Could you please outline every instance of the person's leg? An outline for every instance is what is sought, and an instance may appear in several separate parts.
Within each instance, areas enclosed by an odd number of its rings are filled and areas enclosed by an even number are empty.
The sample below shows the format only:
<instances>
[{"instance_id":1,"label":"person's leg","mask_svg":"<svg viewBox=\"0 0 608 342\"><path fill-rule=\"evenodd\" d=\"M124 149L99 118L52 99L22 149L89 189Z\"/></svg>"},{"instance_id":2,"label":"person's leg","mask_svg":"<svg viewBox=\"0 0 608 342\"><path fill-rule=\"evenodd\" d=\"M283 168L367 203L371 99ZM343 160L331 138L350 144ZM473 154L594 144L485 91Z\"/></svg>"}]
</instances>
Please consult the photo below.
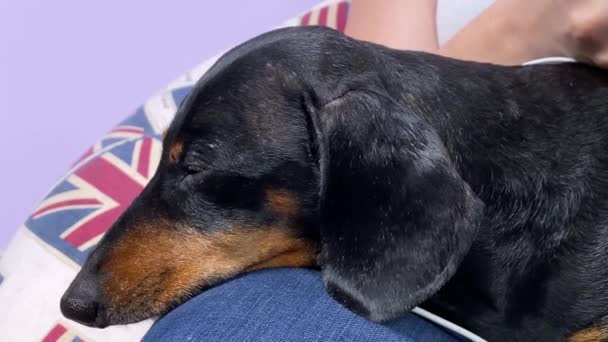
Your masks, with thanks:
<instances>
[{"instance_id":1,"label":"person's leg","mask_svg":"<svg viewBox=\"0 0 608 342\"><path fill-rule=\"evenodd\" d=\"M319 271L304 269L277 269L257 272L240 277L217 287L208 290L178 307L157 321L145 337L143 341L233 341L243 342L308 341L312 342L339 341L355 342L360 341L456 341L460 340L432 323L413 314L408 314L401 319L384 324L372 323L352 313L338 304L325 293Z\"/></svg>"}]
</instances>

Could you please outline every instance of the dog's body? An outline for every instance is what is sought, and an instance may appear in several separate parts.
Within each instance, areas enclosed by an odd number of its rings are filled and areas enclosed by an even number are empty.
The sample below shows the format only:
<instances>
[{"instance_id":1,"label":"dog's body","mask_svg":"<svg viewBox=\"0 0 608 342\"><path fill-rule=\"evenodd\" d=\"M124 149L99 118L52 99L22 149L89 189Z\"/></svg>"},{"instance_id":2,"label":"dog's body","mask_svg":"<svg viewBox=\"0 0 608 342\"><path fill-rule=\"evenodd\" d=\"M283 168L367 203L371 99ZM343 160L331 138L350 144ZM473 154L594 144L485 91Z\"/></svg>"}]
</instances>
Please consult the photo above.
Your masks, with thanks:
<instances>
[{"instance_id":1,"label":"dog's body","mask_svg":"<svg viewBox=\"0 0 608 342\"><path fill-rule=\"evenodd\" d=\"M181 108L165 139L165 150L157 174L132 206L106 235L62 300L62 309L67 316L95 327L134 321L165 312L202 289L242 272L277 266L315 266L317 258L329 293L348 308L376 322L397 317L418 304L493 341L553 341L570 337L576 341L608 337L608 73L579 64L508 67L463 62L421 53L401 52L353 40L333 31L314 27L278 30L254 39L224 56L200 81Z\"/></svg>"}]
</instances>

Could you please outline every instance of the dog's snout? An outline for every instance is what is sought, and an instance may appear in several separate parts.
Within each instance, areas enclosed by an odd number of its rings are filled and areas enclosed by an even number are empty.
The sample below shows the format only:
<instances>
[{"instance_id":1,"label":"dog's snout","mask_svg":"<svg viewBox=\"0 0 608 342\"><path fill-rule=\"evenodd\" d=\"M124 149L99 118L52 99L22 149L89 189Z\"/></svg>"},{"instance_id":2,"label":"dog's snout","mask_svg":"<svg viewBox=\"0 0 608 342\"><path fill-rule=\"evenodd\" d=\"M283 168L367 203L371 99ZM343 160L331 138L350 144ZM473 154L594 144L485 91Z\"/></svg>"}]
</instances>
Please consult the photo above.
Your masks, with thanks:
<instances>
[{"instance_id":1,"label":"dog's snout","mask_svg":"<svg viewBox=\"0 0 608 342\"><path fill-rule=\"evenodd\" d=\"M101 318L100 313L99 291L95 281L92 279L76 279L67 290L61 299L60 305L61 311L65 317L73 320L85 325L97 327L103 327L105 326Z\"/></svg>"}]
</instances>

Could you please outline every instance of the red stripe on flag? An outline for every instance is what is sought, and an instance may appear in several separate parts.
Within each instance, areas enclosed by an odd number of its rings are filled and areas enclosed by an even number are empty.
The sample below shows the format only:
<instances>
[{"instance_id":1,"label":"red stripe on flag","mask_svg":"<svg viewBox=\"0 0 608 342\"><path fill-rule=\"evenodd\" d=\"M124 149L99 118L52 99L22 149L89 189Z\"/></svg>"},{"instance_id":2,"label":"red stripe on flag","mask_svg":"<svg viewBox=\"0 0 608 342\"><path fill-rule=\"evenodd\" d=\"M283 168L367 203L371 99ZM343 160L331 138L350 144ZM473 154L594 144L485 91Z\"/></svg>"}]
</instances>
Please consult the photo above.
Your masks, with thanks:
<instances>
[{"instance_id":1,"label":"red stripe on flag","mask_svg":"<svg viewBox=\"0 0 608 342\"><path fill-rule=\"evenodd\" d=\"M301 25L305 26L309 24L311 15L311 12L307 12L301 19Z\"/></svg>"},{"instance_id":2,"label":"red stripe on flag","mask_svg":"<svg viewBox=\"0 0 608 342\"><path fill-rule=\"evenodd\" d=\"M125 209L121 207L117 207L106 212L98 215L92 219L83 224L64 238L65 240L72 245L77 248L83 245L101 234L105 233L118 218Z\"/></svg>"},{"instance_id":3,"label":"red stripe on flag","mask_svg":"<svg viewBox=\"0 0 608 342\"><path fill-rule=\"evenodd\" d=\"M100 157L95 159L77 171L75 174L117 202L125 206L129 205L135 196L142 190L143 186L138 183L132 178L110 162L105 159Z\"/></svg>"},{"instance_id":4,"label":"red stripe on flag","mask_svg":"<svg viewBox=\"0 0 608 342\"><path fill-rule=\"evenodd\" d=\"M327 6L321 9L319 14L318 25L322 26L326 26L327 25L327 21L328 11L329 7Z\"/></svg>"},{"instance_id":5,"label":"red stripe on flag","mask_svg":"<svg viewBox=\"0 0 608 342\"><path fill-rule=\"evenodd\" d=\"M348 13L348 6L349 6L347 2L340 2L338 5L336 23L337 21L337 30L341 32L344 32L346 25Z\"/></svg>"},{"instance_id":6,"label":"red stripe on flag","mask_svg":"<svg viewBox=\"0 0 608 342\"><path fill-rule=\"evenodd\" d=\"M80 205L101 205L102 203L96 199L90 198L92 199L76 199L63 201L52 204L44 207L38 210L32 214L34 218L54 209L61 207Z\"/></svg>"},{"instance_id":7,"label":"red stripe on flag","mask_svg":"<svg viewBox=\"0 0 608 342\"><path fill-rule=\"evenodd\" d=\"M137 169L140 174L148 179L149 166L150 162L150 156L152 144L152 138L147 138L142 140L141 145L138 164Z\"/></svg>"},{"instance_id":8,"label":"red stripe on flag","mask_svg":"<svg viewBox=\"0 0 608 342\"><path fill-rule=\"evenodd\" d=\"M143 187L128 175L123 172L108 161L102 158L97 158L92 161L76 172L76 175L92 185L115 201L119 203L117 207L96 216L73 231L64 239L72 245L78 247L105 232L127 208L133 200L141 191Z\"/></svg>"},{"instance_id":9,"label":"red stripe on flag","mask_svg":"<svg viewBox=\"0 0 608 342\"><path fill-rule=\"evenodd\" d=\"M64 335L67 330L66 328L59 324L57 324L42 340L42 342L56 342L60 337Z\"/></svg>"},{"instance_id":10,"label":"red stripe on flag","mask_svg":"<svg viewBox=\"0 0 608 342\"><path fill-rule=\"evenodd\" d=\"M119 127L117 128L112 130L111 132L115 132L134 133L140 133L140 134L144 133L144 130L140 128L133 128L123 127Z\"/></svg>"}]
</instances>

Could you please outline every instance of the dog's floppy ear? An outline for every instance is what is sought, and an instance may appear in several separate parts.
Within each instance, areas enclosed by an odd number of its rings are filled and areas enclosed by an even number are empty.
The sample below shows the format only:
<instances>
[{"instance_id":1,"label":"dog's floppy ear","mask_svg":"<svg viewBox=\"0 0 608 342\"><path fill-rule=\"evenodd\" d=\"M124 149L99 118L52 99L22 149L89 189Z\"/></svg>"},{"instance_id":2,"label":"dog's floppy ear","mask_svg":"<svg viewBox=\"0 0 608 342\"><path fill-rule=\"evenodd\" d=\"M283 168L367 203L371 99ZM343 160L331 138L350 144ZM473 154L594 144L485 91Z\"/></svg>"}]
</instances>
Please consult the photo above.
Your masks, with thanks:
<instances>
[{"instance_id":1,"label":"dog's floppy ear","mask_svg":"<svg viewBox=\"0 0 608 342\"><path fill-rule=\"evenodd\" d=\"M322 243L320 259L325 285L331 296L353 311L373 321L383 321L397 317L434 294L455 272L475 238L483 206L456 170L437 132L424 118L406 110L386 96L363 90L352 90L332 101L309 111L319 154L320 180L321 237Z\"/></svg>"}]
</instances>

